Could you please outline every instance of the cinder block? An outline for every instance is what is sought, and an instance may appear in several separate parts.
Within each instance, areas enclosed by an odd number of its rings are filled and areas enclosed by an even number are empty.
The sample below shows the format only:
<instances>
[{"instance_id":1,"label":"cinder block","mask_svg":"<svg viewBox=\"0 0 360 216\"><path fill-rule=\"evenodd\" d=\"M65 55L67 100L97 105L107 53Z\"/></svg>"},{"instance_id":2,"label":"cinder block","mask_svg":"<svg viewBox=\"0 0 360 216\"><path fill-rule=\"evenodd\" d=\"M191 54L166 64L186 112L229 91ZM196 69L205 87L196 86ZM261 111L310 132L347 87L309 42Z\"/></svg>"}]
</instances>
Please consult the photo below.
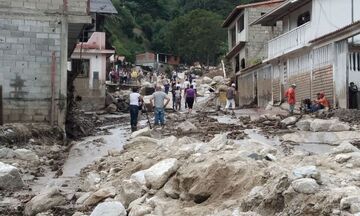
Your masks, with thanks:
<instances>
[{"instance_id":1,"label":"cinder block","mask_svg":"<svg viewBox=\"0 0 360 216\"><path fill-rule=\"evenodd\" d=\"M49 34L47 33L37 33L36 36L36 38L45 39L49 38Z\"/></svg>"},{"instance_id":2,"label":"cinder block","mask_svg":"<svg viewBox=\"0 0 360 216\"><path fill-rule=\"evenodd\" d=\"M36 3L36 8L40 10L45 10L49 9L49 7L47 3Z\"/></svg>"},{"instance_id":3,"label":"cinder block","mask_svg":"<svg viewBox=\"0 0 360 216\"><path fill-rule=\"evenodd\" d=\"M18 28L19 31L28 32L30 31L30 26L26 25L19 25Z\"/></svg>"},{"instance_id":4,"label":"cinder block","mask_svg":"<svg viewBox=\"0 0 360 216\"><path fill-rule=\"evenodd\" d=\"M32 121L39 122L44 122L45 120L45 116L43 115L33 115L32 119L34 120Z\"/></svg>"},{"instance_id":5,"label":"cinder block","mask_svg":"<svg viewBox=\"0 0 360 216\"><path fill-rule=\"evenodd\" d=\"M9 116L9 122L18 122L20 119L20 114L18 113L11 113Z\"/></svg>"},{"instance_id":6,"label":"cinder block","mask_svg":"<svg viewBox=\"0 0 360 216\"><path fill-rule=\"evenodd\" d=\"M17 38L10 37L6 37L6 43L18 43L18 42Z\"/></svg>"},{"instance_id":7,"label":"cinder block","mask_svg":"<svg viewBox=\"0 0 360 216\"><path fill-rule=\"evenodd\" d=\"M24 2L24 8L32 9L36 9L36 3L30 2Z\"/></svg>"},{"instance_id":8,"label":"cinder block","mask_svg":"<svg viewBox=\"0 0 360 216\"><path fill-rule=\"evenodd\" d=\"M22 114L20 116L20 121L23 122L31 122L33 119L32 115Z\"/></svg>"},{"instance_id":9,"label":"cinder block","mask_svg":"<svg viewBox=\"0 0 360 216\"><path fill-rule=\"evenodd\" d=\"M30 38L26 38L24 37L22 38L18 38L18 43L21 44L30 44Z\"/></svg>"}]
</instances>

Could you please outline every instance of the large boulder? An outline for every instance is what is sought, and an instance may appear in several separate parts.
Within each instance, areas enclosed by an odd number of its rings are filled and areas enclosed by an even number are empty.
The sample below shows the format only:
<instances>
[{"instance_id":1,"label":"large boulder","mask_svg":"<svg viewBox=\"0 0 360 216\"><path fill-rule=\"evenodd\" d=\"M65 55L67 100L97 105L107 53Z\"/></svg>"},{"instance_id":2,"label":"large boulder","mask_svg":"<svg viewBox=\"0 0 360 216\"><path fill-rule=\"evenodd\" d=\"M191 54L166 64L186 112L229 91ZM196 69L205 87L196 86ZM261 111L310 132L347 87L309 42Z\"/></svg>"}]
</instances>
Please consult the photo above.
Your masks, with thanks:
<instances>
[{"instance_id":1,"label":"large boulder","mask_svg":"<svg viewBox=\"0 0 360 216\"><path fill-rule=\"evenodd\" d=\"M145 192L143 189L141 184L135 180L131 179L129 180L124 180L122 181L120 190L119 195L119 201L126 207L132 202L137 199L141 197Z\"/></svg>"},{"instance_id":2,"label":"large boulder","mask_svg":"<svg viewBox=\"0 0 360 216\"><path fill-rule=\"evenodd\" d=\"M307 119L303 120L300 120L300 121L296 123L296 126L299 130L304 131L310 131L311 127L310 126L313 120L311 119Z\"/></svg>"},{"instance_id":3,"label":"large boulder","mask_svg":"<svg viewBox=\"0 0 360 216\"><path fill-rule=\"evenodd\" d=\"M331 132L348 131L350 130L350 126L347 123L341 122L337 119L324 120L322 119L316 119L311 122L310 127L311 131L316 132L327 132L325 131Z\"/></svg>"},{"instance_id":4,"label":"large boulder","mask_svg":"<svg viewBox=\"0 0 360 216\"><path fill-rule=\"evenodd\" d=\"M350 210L350 212L354 214L360 212L360 196L350 196L348 197L342 198L340 202L340 208L343 210Z\"/></svg>"},{"instance_id":5,"label":"large boulder","mask_svg":"<svg viewBox=\"0 0 360 216\"><path fill-rule=\"evenodd\" d=\"M146 185L146 183L145 174L146 170L142 170L140 171L139 171L135 173L133 173L130 177L131 180L135 180L136 181L141 185Z\"/></svg>"},{"instance_id":6,"label":"large boulder","mask_svg":"<svg viewBox=\"0 0 360 216\"><path fill-rule=\"evenodd\" d=\"M8 148L1 148L0 151L0 159L4 159L13 158L15 155L13 150Z\"/></svg>"},{"instance_id":7,"label":"large boulder","mask_svg":"<svg viewBox=\"0 0 360 216\"><path fill-rule=\"evenodd\" d=\"M338 154L342 154L355 152L359 152L359 149L351 144L347 141L342 142L339 146L336 146L338 147L332 149L331 154L335 154L334 155Z\"/></svg>"},{"instance_id":8,"label":"large boulder","mask_svg":"<svg viewBox=\"0 0 360 216\"><path fill-rule=\"evenodd\" d=\"M286 118L281 121L281 124L286 125L284 126L295 124L298 119L296 118L298 117L292 116L287 118Z\"/></svg>"},{"instance_id":9,"label":"large boulder","mask_svg":"<svg viewBox=\"0 0 360 216\"><path fill-rule=\"evenodd\" d=\"M92 191L100 189L98 184L99 184L101 180L101 176L97 173L93 172L90 172L86 177L84 181L83 187L82 187L84 191Z\"/></svg>"},{"instance_id":10,"label":"large boulder","mask_svg":"<svg viewBox=\"0 0 360 216\"><path fill-rule=\"evenodd\" d=\"M93 211L90 216L127 216L127 213L123 205L119 202L105 202L96 206L96 207Z\"/></svg>"},{"instance_id":11,"label":"large boulder","mask_svg":"<svg viewBox=\"0 0 360 216\"><path fill-rule=\"evenodd\" d=\"M24 185L23 181L17 168L13 166L0 162L0 190L15 190L20 189L25 186Z\"/></svg>"},{"instance_id":12,"label":"large boulder","mask_svg":"<svg viewBox=\"0 0 360 216\"><path fill-rule=\"evenodd\" d=\"M66 205L66 200L65 196L61 194L59 190L56 188L49 188L38 195L32 198L25 206L24 214L28 216L32 216L37 214L38 213L44 212L56 206Z\"/></svg>"},{"instance_id":13,"label":"large boulder","mask_svg":"<svg viewBox=\"0 0 360 216\"><path fill-rule=\"evenodd\" d=\"M213 80L210 78L205 76L205 77L202 78L202 82L206 84L210 84Z\"/></svg>"},{"instance_id":14,"label":"large boulder","mask_svg":"<svg viewBox=\"0 0 360 216\"><path fill-rule=\"evenodd\" d=\"M174 199L178 199L180 194L179 189L179 184L178 180L174 177L172 177L164 186L164 191L166 195Z\"/></svg>"},{"instance_id":15,"label":"large boulder","mask_svg":"<svg viewBox=\"0 0 360 216\"><path fill-rule=\"evenodd\" d=\"M295 179L306 178L310 178L314 179L319 183L321 183L321 173L317 170L316 166L302 166L304 167L299 167L293 170L293 177L294 175Z\"/></svg>"},{"instance_id":16,"label":"large boulder","mask_svg":"<svg viewBox=\"0 0 360 216\"><path fill-rule=\"evenodd\" d=\"M153 138L143 136L139 136L135 138L130 140L130 141L125 144L124 144L123 148L126 149L130 148L130 146L144 145L145 144L156 145L158 144L158 140Z\"/></svg>"},{"instance_id":17,"label":"large boulder","mask_svg":"<svg viewBox=\"0 0 360 216\"><path fill-rule=\"evenodd\" d=\"M315 180L311 178L301 178L303 179L298 179L293 181L291 184L291 185L294 190L295 191L299 193L308 194L312 194L316 193L319 189L319 186Z\"/></svg>"},{"instance_id":18,"label":"large boulder","mask_svg":"<svg viewBox=\"0 0 360 216\"><path fill-rule=\"evenodd\" d=\"M224 77L222 76L215 76L212 81L218 83L222 83L224 81Z\"/></svg>"},{"instance_id":19,"label":"large boulder","mask_svg":"<svg viewBox=\"0 0 360 216\"><path fill-rule=\"evenodd\" d=\"M16 149L14 152L16 158L23 160L34 162L38 162L39 161L39 157L33 152L29 150L25 149Z\"/></svg>"},{"instance_id":20,"label":"large boulder","mask_svg":"<svg viewBox=\"0 0 360 216\"><path fill-rule=\"evenodd\" d=\"M185 133L197 131L197 127L195 125L188 121L186 121L181 123L176 127L176 128L182 132Z\"/></svg>"},{"instance_id":21,"label":"large boulder","mask_svg":"<svg viewBox=\"0 0 360 216\"><path fill-rule=\"evenodd\" d=\"M173 158L169 158L171 159L166 159L154 165L147 170L146 170L145 174L146 184L149 188L155 189L159 189L166 183L170 176L176 172L179 167L179 163L177 159Z\"/></svg>"},{"instance_id":22,"label":"large boulder","mask_svg":"<svg viewBox=\"0 0 360 216\"><path fill-rule=\"evenodd\" d=\"M210 146L215 150L218 151L224 147L224 146L228 144L229 140L228 142L227 135L225 133L223 134L216 134L215 137L207 144Z\"/></svg>"},{"instance_id":23,"label":"large boulder","mask_svg":"<svg viewBox=\"0 0 360 216\"><path fill-rule=\"evenodd\" d=\"M91 206L96 204L105 199L109 197L114 197L116 194L116 189L113 187L107 187L105 188L99 189L99 190L93 193L85 200L83 204L86 206Z\"/></svg>"},{"instance_id":24,"label":"large boulder","mask_svg":"<svg viewBox=\"0 0 360 216\"><path fill-rule=\"evenodd\" d=\"M130 137L130 138L134 139L133 138L142 136L146 137L150 137L151 135L151 131L152 131L149 127L145 127L145 128L139 130L132 133Z\"/></svg>"}]
</instances>

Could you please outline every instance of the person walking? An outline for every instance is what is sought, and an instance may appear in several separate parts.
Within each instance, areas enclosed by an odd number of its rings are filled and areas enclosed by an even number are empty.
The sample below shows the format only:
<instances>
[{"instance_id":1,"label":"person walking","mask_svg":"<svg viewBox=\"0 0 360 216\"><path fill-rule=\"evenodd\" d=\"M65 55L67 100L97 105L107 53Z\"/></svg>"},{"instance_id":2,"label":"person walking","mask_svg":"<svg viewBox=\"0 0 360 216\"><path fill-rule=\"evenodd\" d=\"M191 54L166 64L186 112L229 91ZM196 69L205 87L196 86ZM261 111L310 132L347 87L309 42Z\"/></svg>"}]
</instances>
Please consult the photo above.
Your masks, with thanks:
<instances>
[{"instance_id":1,"label":"person walking","mask_svg":"<svg viewBox=\"0 0 360 216\"><path fill-rule=\"evenodd\" d=\"M185 109L189 108L188 107L187 100L186 101L187 96L186 95L187 91L190 87L189 83L188 86L187 84L184 88L184 97L185 101L184 99L185 103Z\"/></svg>"},{"instance_id":2,"label":"person walking","mask_svg":"<svg viewBox=\"0 0 360 216\"><path fill-rule=\"evenodd\" d=\"M236 86L233 82L230 87L228 89L226 95L226 99L225 114L230 107L231 105L232 113L232 114L236 114L234 113L235 107L235 100L236 90L235 88Z\"/></svg>"},{"instance_id":3,"label":"person walking","mask_svg":"<svg viewBox=\"0 0 360 216\"><path fill-rule=\"evenodd\" d=\"M165 124L165 108L168 104L170 100L170 99L165 92L162 91L161 86L157 85L156 87L156 91L152 94L152 96L150 100L151 104L154 108L155 120L155 126L161 124L163 127Z\"/></svg>"},{"instance_id":4,"label":"person walking","mask_svg":"<svg viewBox=\"0 0 360 216\"><path fill-rule=\"evenodd\" d=\"M142 102L143 104L143 99L141 95L138 92L138 90L135 86L132 90L132 93L130 93L130 116L131 128L132 132L136 131L137 130L138 118L139 109L140 109Z\"/></svg>"},{"instance_id":5,"label":"person walking","mask_svg":"<svg viewBox=\"0 0 360 216\"><path fill-rule=\"evenodd\" d=\"M193 112L192 111L194 102L196 98L195 90L193 89L193 85L190 85L190 89L189 87L186 91L186 95L185 99L187 104L189 113Z\"/></svg>"},{"instance_id":6,"label":"person walking","mask_svg":"<svg viewBox=\"0 0 360 216\"><path fill-rule=\"evenodd\" d=\"M287 90L285 94L285 98L286 98L289 105L289 111L291 115L294 113L295 106L296 102L296 94L295 90L296 88L296 84L292 84L290 88Z\"/></svg>"},{"instance_id":7,"label":"person walking","mask_svg":"<svg viewBox=\"0 0 360 216\"><path fill-rule=\"evenodd\" d=\"M175 108L178 112L179 111L181 110L181 88L179 87L177 87L175 93Z\"/></svg>"}]
</instances>

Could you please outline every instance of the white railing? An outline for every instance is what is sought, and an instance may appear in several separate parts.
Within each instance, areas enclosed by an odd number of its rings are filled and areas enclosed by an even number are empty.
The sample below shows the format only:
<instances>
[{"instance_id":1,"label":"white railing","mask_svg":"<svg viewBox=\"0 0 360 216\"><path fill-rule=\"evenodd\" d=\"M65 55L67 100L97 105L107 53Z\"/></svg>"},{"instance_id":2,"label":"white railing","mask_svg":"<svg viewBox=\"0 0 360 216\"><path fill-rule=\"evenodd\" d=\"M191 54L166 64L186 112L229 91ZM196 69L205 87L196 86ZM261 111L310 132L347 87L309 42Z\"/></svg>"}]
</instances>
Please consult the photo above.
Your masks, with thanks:
<instances>
[{"instance_id":1,"label":"white railing","mask_svg":"<svg viewBox=\"0 0 360 216\"><path fill-rule=\"evenodd\" d=\"M269 41L268 46L268 56L269 58L273 58L281 55L303 46L312 39L310 34L311 22L307 23L281 35Z\"/></svg>"}]
</instances>

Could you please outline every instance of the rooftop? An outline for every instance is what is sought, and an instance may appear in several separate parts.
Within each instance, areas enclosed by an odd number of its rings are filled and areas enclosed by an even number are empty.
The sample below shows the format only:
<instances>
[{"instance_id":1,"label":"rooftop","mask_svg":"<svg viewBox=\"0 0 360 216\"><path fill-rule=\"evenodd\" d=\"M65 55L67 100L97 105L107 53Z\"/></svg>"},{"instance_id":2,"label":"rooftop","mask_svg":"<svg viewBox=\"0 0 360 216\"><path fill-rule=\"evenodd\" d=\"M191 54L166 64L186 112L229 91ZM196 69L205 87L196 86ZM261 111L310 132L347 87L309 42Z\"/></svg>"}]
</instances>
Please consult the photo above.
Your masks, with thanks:
<instances>
[{"instance_id":1,"label":"rooftop","mask_svg":"<svg viewBox=\"0 0 360 216\"><path fill-rule=\"evenodd\" d=\"M90 0L90 12L93 13L113 14L117 14L118 13L116 9L112 3L111 0Z\"/></svg>"},{"instance_id":2,"label":"rooftop","mask_svg":"<svg viewBox=\"0 0 360 216\"><path fill-rule=\"evenodd\" d=\"M266 1L260 2L255 3L247 4L238 5L230 14L226 19L223 24L222 26L224 27L228 27L236 17L240 14L241 10L246 8L257 7L269 5L281 3L285 1L286 0L270 0Z\"/></svg>"},{"instance_id":3,"label":"rooftop","mask_svg":"<svg viewBox=\"0 0 360 216\"><path fill-rule=\"evenodd\" d=\"M257 20L250 24L250 25L254 25L261 24L267 26L272 26L277 21L281 19L288 14L303 6L308 3L312 1L310 0L288 0L272 10L261 17Z\"/></svg>"}]
</instances>

